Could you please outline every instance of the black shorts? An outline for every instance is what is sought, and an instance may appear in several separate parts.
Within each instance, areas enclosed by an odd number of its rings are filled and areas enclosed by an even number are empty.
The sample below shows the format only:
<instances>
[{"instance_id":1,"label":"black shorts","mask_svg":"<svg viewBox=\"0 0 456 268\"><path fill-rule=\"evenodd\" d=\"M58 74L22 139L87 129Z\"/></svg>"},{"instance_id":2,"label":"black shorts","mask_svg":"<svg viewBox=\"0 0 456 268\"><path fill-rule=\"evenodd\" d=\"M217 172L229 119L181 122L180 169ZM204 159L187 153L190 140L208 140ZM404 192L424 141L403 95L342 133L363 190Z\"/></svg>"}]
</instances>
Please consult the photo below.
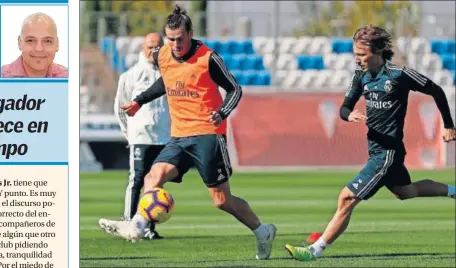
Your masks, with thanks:
<instances>
[{"instance_id":1,"label":"black shorts","mask_svg":"<svg viewBox=\"0 0 456 268\"><path fill-rule=\"evenodd\" d=\"M347 184L347 187L359 198L363 200L367 200L376 194L381 187L385 186L390 190L395 186L409 185L412 182L408 171L404 164L405 154L402 150L382 150L375 153L370 154L367 164L353 180Z\"/></svg>"},{"instance_id":2,"label":"black shorts","mask_svg":"<svg viewBox=\"0 0 456 268\"><path fill-rule=\"evenodd\" d=\"M171 181L178 183L181 182L184 174L193 166L197 169L207 187L215 187L223 183L228 181L232 173L232 169L227 148L226 136L218 134L210 134L208 135L203 135L178 138L172 138L158 156L154 163L165 162L173 165L178 169L179 177Z\"/></svg>"}]
</instances>

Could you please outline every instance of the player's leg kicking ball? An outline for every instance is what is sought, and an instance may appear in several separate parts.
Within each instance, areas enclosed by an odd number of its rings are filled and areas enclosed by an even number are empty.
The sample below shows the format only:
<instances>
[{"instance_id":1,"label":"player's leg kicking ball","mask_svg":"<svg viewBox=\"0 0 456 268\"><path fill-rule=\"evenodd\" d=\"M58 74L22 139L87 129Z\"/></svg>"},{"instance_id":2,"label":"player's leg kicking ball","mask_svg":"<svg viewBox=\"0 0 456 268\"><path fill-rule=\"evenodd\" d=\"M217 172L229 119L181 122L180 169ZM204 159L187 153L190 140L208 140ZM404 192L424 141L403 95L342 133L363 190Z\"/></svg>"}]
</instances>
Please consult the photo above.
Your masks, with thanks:
<instances>
[{"instance_id":1,"label":"player's leg kicking ball","mask_svg":"<svg viewBox=\"0 0 456 268\"><path fill-rule=\"evenodd\" d=\"M124 221L120 220L120 221L104 219L103 218L99 220L99 226L107 233L112 235L121 237L126 240L131 242L134 243L140 240L142 236L142 233L136 228L132 225L130 221Z\"/></svg>"},{"instance_id":2,"label":"player's leg kicking ball","mask_svg":"<svg viewBox=\"0 0 456 268\"><path fill-rule=\"evenodd\" d=\"M373 188L371 193L364 190L365 195L359 200L359 192L353 191L355 193L350 193L350 190L346 187L342 192L339 198L339 204L338 209L332 220L328 225L325 231L326 235L326 239L319 235L319 233L314 233L313 236L308 238L307 243L318 237L314 242L307 246L295 246L288 244L284 245L287 252L295 259L301 261L311 261L320 257L324 250L334 243L334 242L345 230L348 225L354 207L363 199L367 199L375 193L378 189ZM391 186L389 187L396 195L401 192L406 193L401 199L408 199L427 196L427 197L434 196L447 197L456 199L456 187L452 185L445 185L429 180L423 180L406 185L396 186ZM357 182L358 178L352 181ZM360 187L360 192L363 191ZM356 193L356 198L353 194ZM407 198L404 197L408 194Z\"/></svg>"},{"instance_id":3,"label":"player's leg kicking ball","mask_svg":"<svg viewBox=\"0 0 456 268\"><path fill-rule=\"evenodd\" d=\"M170 193L161 188L155 188L150 191L145 193L140 200L139 203L136 217L138 216L143 217L148 224L153 223L160 224L169 220L174 212L175 202ZM118 221L103 219L99 219L99 225L106 233L121 237L133 243L144 237L144 232L145 228L140 228L139 226L133 225L131 221Z\"/></svg>"}]
</instances>

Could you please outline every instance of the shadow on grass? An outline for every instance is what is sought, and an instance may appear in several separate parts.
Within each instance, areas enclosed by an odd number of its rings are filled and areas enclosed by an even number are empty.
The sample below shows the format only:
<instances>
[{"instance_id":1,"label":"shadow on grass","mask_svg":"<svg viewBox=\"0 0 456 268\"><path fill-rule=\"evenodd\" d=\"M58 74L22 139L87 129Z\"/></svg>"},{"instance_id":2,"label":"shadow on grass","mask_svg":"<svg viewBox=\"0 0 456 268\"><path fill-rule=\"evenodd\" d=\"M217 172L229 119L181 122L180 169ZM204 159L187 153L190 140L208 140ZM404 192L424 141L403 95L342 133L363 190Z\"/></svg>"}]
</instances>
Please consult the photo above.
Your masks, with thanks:
<instances>
[{"instance_id":1,"label":"shadow on grass","mask_svg":"<svg viewBox=\"0 0 456 268\"><path fill-rule=\"evenodd\" d=\"M210 239L226 237L226 239L233 240L239 238L245 238L249 239L254 237L253 234L238 234L230 236L220 235L215 235L209 234L211 235L190 235L192 236L184 235L174 235L166 236L166 240L154 240L154 243L160 242L180 240L187 240ZM311 233L286 233L284 234L282 233L277 235L278 238L285 238L295 240L302 241L306 239ZM347 236L360 235L360 234L364 235L375 234L383 233L379 231L366 231L364 232L348 232L343 235ZM403 230L389 230L384 232L389 234L398 233L403 233Z\"/></svg>"},{"instance_id":2,"label":"shadow on grass","mask_svg":"<svg viewBox=\"0 0 456 268\"><path fill-rule=\"evenodd\" d=\"M384 253L380 254L359 254L339 255L323 256L319 259L339 259L362 258L375 258L388 259L396 257L424 256L433 256L437 257L441 259L451 259L456 257L455 254L444 253ZM81 261L89 261L112 260L140 260L153 259L160 260L160 258L149 256L150 257L142 256L124 256L122 257L98 257L80 258ZM235 260L231 259L227 260L219 259L210 259L212 260L192 261L183 261L181 262L177 261L172 263L188 263L205 263L217 261L221 262L246 261L250 261L253 259L244 259L246 260L238 259ZM275 258L271 258L268 260L282 260L291 259L291 257L279 257Z\"/></svg>"},{"instance_id":3,"label":"shadow on grass","mask_svg":"<svg viewBox=\"0 0 456 268\"><path fill-rule=\"evenodd\" d=\"M436 256L440 258L455 258L455 254L441 253L383 253L381 254L359 254L343 255L339 255L325 256L320 258L323 259L334 259L355 258L369 258L388 259L396 257L401 257L422 256Z\"/></svg>"}]
</instances>

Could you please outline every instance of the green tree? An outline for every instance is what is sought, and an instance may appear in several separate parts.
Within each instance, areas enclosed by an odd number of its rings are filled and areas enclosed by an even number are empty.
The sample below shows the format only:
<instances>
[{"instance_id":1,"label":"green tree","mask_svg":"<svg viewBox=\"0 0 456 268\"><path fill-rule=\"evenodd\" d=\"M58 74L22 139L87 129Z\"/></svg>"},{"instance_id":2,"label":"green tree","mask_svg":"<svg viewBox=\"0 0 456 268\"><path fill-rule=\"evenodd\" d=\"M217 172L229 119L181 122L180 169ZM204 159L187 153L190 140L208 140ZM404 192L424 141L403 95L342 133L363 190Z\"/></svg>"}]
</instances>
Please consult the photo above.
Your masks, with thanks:
<instances>
[{"instance_id":1,"label":"green tree","mask_svg":"<svg viewBox=\"0 0 456 268\"><path fill-rule=\"evenodd\" d=\"M191 9L189 13L189 14L194 22L194 34L198 36L206 36L207 34L207 0L194 0L196 1L191 1Z\"/></svg>"},{"instance_id":2,"label":"green tree","mask_svg":"<svg viewBox=\"0 0 456 268\"><path fill-rule=\"evenodd\" d=\"M374 24L386 29L394 35L398 35L407 34L416 35L416 30L419 23L419 15L415 6L407 1L399 1L389 2L381 0L377 1L369 1L357 0L350 4L347 4L339 0L330 3L328 7L324 8L320 8L318 16L314 20L308 27L303 27L295 32L296 36L307 35L314 36L318 35L327 36L340 36L351 37L357 29L367 24Z\"/></svg>"},{"instance_id":3,"label":"green tree","mask_svg":"<svg viewBox=\"0 0 456 268\"><path fill-rule=\"evenodd\" d=\"M118 17L112 14L112 1L102 1L97 0L93 1L84 1L84 7L81 13L81 18L80 22L81 32L85 42L97 42L98 24L100 18L104 18L107 23L107 35L113 34L117 34L117 29Z\"/></svg>"},{"instance_id":4,"label":"green tree","mask_svg":"<svg viewBox=\"0 0 456 268\"><path fill-rule=\"evenodd\" d=\"M99 1L84 1L84 5L82 11L81 9L80 28L80 35L82 36L81 41L88 42L95 42L96 40L97 20L94 16L94 13L100 10Z\"/></svg>"},{"instance_id":5,"label":"green tree","mask_svg":"<svg viewBox=\"0 0 456 268\"><path fill-rule=\"evenodd\" d=\"M357 0L348 13L346 19L351 19L349 26L346 30L345 34L349 36L354 33L357 29L367 24L372 24L377 25L385 29L394 35L398 34L401 35L408 29L416 29L418 22L414 20L412 14L416 12L413 9L413 5L407 1L396 1L388 3L384 1L361 1ZM411 34L415 35L416 31Z\"/></svg>"},{"instance_id":6,"label":"green tree","mask_svg":"<svg viewBox=\"0 0 456 268\"><path fill-rule=\"evenodd\" d=\"M131 36L141 36L151 32L161 32L166 18L172 11L174 7L173 2L168 0L162 1L133 1L112 1L112 11L119 16L125 15L127 19L127 33Z\"/></svg>"},{"instance_id":7,"label":"green tree","mask_svg":"<svg viewBox=\"0 0 456 268\"><path fill-rule=\"evenodd\" d=\"M329 3L329 7L320 8L320 12L318 15L314 14L307 14L312 16L312 21L317 21L312 23L304 29L300 29L293 31L296 36L306 35L311 36L329 36L334 35L334 27L332 21L336 18L343 18L344 10L344 1L337 0ZM304 10L308 8L307 4L309 3L302 2L298 4L298 8L302 14L309 13Z\"/></svg>"}]
</instances>

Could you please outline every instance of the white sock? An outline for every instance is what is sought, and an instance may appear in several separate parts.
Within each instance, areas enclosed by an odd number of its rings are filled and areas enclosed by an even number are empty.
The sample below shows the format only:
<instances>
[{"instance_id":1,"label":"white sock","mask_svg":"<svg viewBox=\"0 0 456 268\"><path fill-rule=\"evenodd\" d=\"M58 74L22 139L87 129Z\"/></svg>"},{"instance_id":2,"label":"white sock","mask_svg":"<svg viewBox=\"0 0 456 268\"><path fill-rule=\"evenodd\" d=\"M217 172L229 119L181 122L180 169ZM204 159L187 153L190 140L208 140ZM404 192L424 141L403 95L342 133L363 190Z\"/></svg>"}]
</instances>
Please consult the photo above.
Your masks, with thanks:
<instances>
[{"instance_id":1,"label":"white sock","mask_svg":"<svg viewBox=\"0 0 456 268\"><path fill-rule=\"evenodd\" d=\"M148 225L149 223L147 219L146 219L138 213L133 217L132 222L140 231L141 232L143 232Z\"/></svg>"},{"instance_id":2,"label":"white sock","mask_svg":"<svg viewBox=\"0 0 456 268\"><path fill-rule=\"evenodd\" d=\"M325 240L321 237L317 240L317 241L310 246L309 247L309 248L315 257L318 257L328 245Z\"/></svg>"},{"instance_id":3,"label":"white sock","mask_svg":"<svg viewBox=\"0 0 456 268\"><path fill-rule=\"evenodd\" d=\"M456 194L456 187L454 186L448 185L448 192L447 196L450 197Z\"/></svg>"},{"instance_id":4,"label":"white sock","mask_svg":"<svg viewBox=\"0 0 456 268\"><path fill-rule=\"evenodd\" d=\"M267 239L270 234L265 224L260 224L260 226L256 229L253 231L257 238L260 239Z\"/></svg>"}]
</instances>

